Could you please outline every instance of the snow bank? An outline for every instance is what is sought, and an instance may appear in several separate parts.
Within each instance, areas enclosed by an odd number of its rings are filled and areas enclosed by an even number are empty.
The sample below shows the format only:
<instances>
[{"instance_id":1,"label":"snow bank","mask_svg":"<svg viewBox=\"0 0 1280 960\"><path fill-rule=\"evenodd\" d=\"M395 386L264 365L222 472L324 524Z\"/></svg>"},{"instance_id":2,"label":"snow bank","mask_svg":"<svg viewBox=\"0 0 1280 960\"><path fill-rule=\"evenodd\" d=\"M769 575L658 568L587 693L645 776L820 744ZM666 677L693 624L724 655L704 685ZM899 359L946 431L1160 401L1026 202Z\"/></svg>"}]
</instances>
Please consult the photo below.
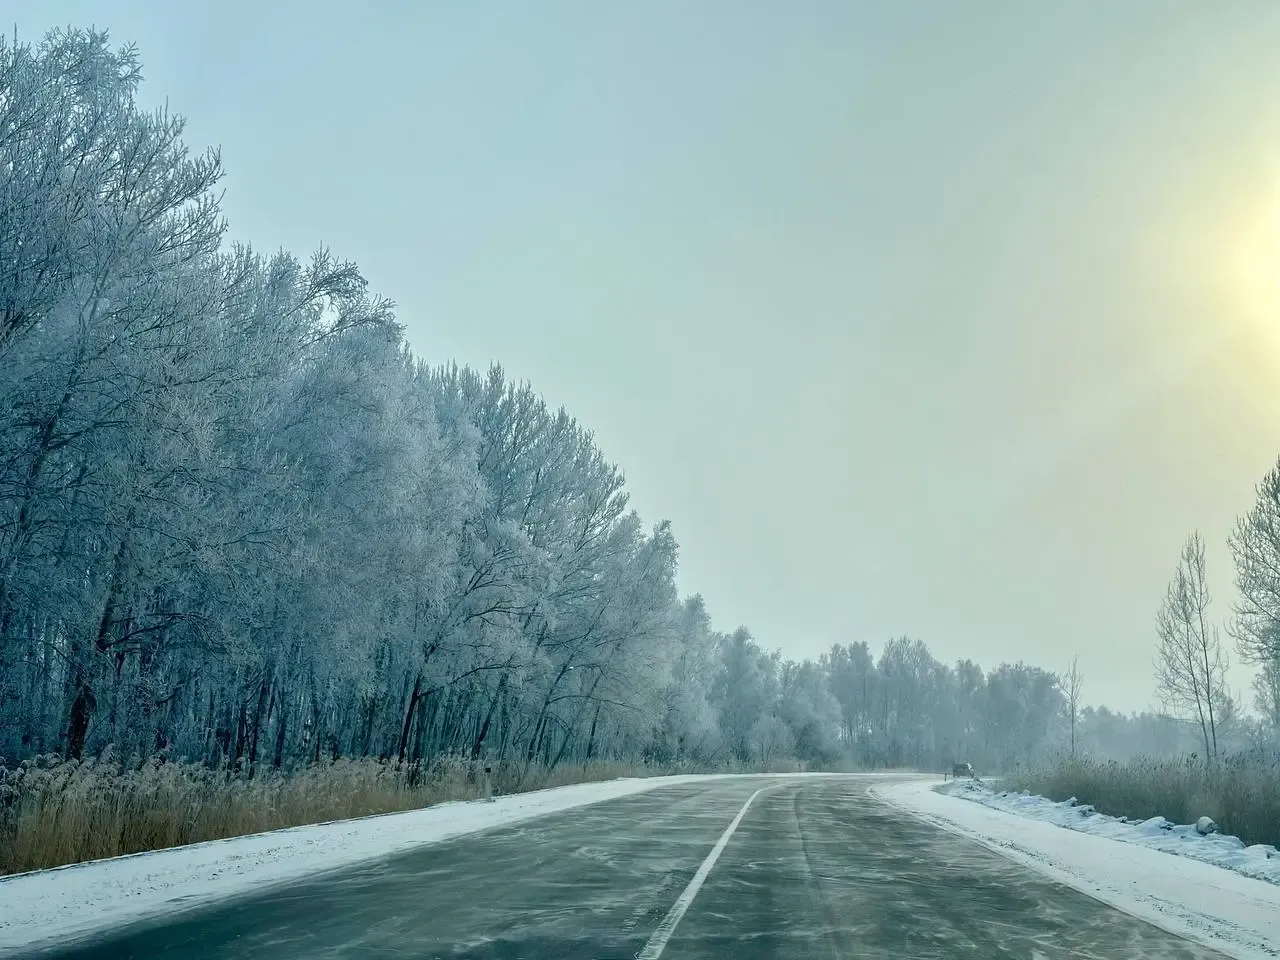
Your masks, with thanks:
<instances>
[{"instance_id":1,"label":"snow bank","mask_svg":"<svg viewBox=\"0 0 1280 960\"><path fill-rule=\"evenodd\" d=\"M1176 825L1161 816L1143 821L1114 817L1096 812L1091 805L1081 804L1074 799L1057 802L1025 792L996 791L973 781L954 781L945 785L939 792L968 799L996 809L1029 817L1081 832L1137 844L1233 870L1245 875L1280 885L1280 854L1274 846L1260 844L1247 846L1238 838L1218 833L1216 825L1206 816L1194 825Z\"/></svg>"},{"instance_id":2,"label":"snow bank","mask_svg":"<svg viewBox=\"0 0 1280 960\"><path fill-rule=\"evenodd\" d=\"M1194 826L1176 827L1159 818L1139 823L1098 815L1091 808L1061 804L1024 794L1000 794L975 784L946 785L944 794L936 781L914 780L871 787L872 794L916 817L975 840L1004 855L1128 913L1241 960L1280 957L1280 885L1269 881L1280 878L1280 860L1271 848L1247 848L1234 838L1198 835Z\"/></svg>"},{"instance_id":3,"label":"snow bank","mask_svg":"<svg viewBox=\"0 0 1280 960\"><path fill-rule=\"evenodd\" d=\"M416 846L663 787L709 779L701 775L620 779L500 797L493 802L473 801L444 803L420 810L294 828L97 861L0 878L0 955L55 936L60 940L96 932L177 908L194 906L302 876L400 852Z\"/></svg>"}]
</instances>

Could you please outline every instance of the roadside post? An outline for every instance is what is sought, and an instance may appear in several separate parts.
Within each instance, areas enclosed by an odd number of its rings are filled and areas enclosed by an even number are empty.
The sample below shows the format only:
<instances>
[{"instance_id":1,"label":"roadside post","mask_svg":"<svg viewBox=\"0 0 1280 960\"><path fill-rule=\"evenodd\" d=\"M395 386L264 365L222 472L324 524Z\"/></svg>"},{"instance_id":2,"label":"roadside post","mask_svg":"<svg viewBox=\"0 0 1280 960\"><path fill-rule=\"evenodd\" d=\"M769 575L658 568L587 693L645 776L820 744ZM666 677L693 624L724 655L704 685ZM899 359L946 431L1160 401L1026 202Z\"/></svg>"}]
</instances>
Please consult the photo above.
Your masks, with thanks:
<instances>
[{"instance_id":1,"label":"roadside post","mask_svg":"<svg viewBox=\"0 0 1280 960\"><path fill-rule=\"evenodd\" d=\"M483 779L483 795L486 802L494 802L492 790L491 775L491 767L487 763L484 768Z\"/></svg>"}]
</instances>

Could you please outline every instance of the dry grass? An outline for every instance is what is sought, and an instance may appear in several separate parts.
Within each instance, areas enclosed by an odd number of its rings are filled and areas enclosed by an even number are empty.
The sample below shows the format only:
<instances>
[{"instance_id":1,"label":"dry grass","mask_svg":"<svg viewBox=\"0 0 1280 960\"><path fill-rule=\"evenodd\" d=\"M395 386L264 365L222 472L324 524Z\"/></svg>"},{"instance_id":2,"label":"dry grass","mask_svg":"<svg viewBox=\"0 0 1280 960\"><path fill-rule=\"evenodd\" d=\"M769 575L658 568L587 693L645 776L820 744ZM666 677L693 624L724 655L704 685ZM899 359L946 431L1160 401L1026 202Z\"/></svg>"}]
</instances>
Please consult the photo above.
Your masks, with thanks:
<instances>
[{"instance_id":1,"label":"dry grass","mask_svg":"<svg viewBox=\"0 0 1280 960\"><path fill-rule=\"evenodd\" d=\"M462 758L442 758L429 767L411 768L371 759L338 760L289 772L266 770L251 778L194 764L156 760L120 762L109 754L85 762L64 761L55 756L38 757L8 769L0 758L0 875L261 832L274 829L420 808L450 800L477 798L483 789L472 764ZM651 776L692 770L598 762L551 769L504 767L493 772L494 792L504 794L631 776ZM789 772L800 768L792 761L725 769L742 773Z\"/></svg>"},{"instance_id":2,"label":"dry grass","mask_svg":"<svg viewBox=\"0 0 1280 960\"><path fill-rule=\"evenodd\" d=\"M420 808L444 801L479 797L482 788L466 760L447 758L426 769L412 770L373 760L340 760L287 773L264 771L251 779L193 764L153 761L121 763L108 756L80 763L44 756L7 769L0 761L0 875L313 823ZM503 793L662 772L610 763L542 771L536 768L519 778L515 772L500 771L493 777L496 791Z\"/></svg>"},{"instance_id":3,"label":"dry grass","mask_svg":"<svg viewBox=\"0 0 1280 960\"><path fill-rule=\"evenodd\" d=\"M1199 816L1210 816L1226 834L1236 835L1247 844L1261 843L1280 845L1280 754L1255 754L1232 756L1210 769L1188 761L1140 759L1126 764L1067 758L1046 769L1008 777L1005 784L1061 801L1073 796L1106 814L1144 819L1159 815L1177 823L1193 823Z\"/></svg>"}]
</instances>

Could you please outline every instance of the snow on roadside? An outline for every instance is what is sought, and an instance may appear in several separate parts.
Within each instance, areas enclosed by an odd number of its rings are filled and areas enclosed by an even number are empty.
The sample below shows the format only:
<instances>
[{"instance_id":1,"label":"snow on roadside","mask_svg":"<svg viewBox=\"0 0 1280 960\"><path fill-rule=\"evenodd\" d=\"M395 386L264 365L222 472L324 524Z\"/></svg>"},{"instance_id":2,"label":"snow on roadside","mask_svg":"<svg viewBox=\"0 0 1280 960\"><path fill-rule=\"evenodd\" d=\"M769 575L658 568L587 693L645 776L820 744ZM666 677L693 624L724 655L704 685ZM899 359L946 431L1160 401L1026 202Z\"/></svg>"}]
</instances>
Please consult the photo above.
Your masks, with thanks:
<instances>
[{"instance_id":1,"label":"snow on roadside","mask_svg":"<svg viewBox=\"0 0 1280 960\"><path fill-rule=\"evenodd\" d=\"M419 810L286 829L38 871L0 878L0 954L53 938L69 939L136 921L179 907L195 906L303 876L401 852L416 846L663 787L711 779L701 774L665 777L633 778L568 786L496 798L494 802L470 801L444 803Z\"/></svg>"},{"instance_id":2,"label":"snow on roadside","mask_svg":"<svg viewBox=\"0 0 1280 960\"><path fill-rule=\"evenodd\" d=\"M964 835L1003 855L1130 914L1240 960L1280 957L1280 886L1145 843L1125 842L1103 830L1094 832L1062 828L1052 820L1023 814L1035 804L1008 801L1008 809L966 799L962 788L953 788L959 795L940 793L937 781L913 780L872 786L871 794L928 823ZM1190 847L1200 841L1167 840ZM1075 807L1077 819L1087 820Z\"/></svg>"},{"instance_id":3,"label":"snow on roadside","mask_svg":"<svg viewBox=\"0 0 1280 960\"><path fill-rule=\"evenodd\" d=\"M1092 806L1073 800L1058 802L1026 792L998 791L974 781L961 780L947 783L939 792L977 802L989 807L1051 823L1076 831L1137 844L1233 870L1245 875L1280 885L1280 852L1274 846L1258 844L1247 846L1238 838L1216 832L1206 835L1199 834L1196 825L1176 825L1162 817L1141 820L1120 818L1098 813Z\"/></svg>"}]
</instances>

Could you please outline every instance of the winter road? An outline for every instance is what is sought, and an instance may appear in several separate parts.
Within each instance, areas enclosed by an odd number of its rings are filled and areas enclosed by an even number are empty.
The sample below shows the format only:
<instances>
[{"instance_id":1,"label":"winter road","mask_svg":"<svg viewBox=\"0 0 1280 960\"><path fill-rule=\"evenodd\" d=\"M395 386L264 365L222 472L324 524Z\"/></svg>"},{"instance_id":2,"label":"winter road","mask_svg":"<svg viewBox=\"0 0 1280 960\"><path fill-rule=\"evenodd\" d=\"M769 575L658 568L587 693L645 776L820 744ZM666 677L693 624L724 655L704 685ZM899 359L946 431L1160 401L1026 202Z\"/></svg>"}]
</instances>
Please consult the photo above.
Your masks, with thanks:
<instances>
[{"instance_id":1,"label":"winter road","mask_svg":"<svg viewBox=\"0 0 1280 960\"><path fill-rule=\"evenodd\" d=\"M387 859L124 929L84 944L29 955L62 958L270 958L274 960L345 958L513 958L561 960L646 957L650 960L750 960L754 958L1045 958L1207 958L1219 956L1048 880L975 844L907 817L867 795L867 778L773 780L765 777L717 780L660 789L446 842Z\"/></svg>"}]
</instances>

